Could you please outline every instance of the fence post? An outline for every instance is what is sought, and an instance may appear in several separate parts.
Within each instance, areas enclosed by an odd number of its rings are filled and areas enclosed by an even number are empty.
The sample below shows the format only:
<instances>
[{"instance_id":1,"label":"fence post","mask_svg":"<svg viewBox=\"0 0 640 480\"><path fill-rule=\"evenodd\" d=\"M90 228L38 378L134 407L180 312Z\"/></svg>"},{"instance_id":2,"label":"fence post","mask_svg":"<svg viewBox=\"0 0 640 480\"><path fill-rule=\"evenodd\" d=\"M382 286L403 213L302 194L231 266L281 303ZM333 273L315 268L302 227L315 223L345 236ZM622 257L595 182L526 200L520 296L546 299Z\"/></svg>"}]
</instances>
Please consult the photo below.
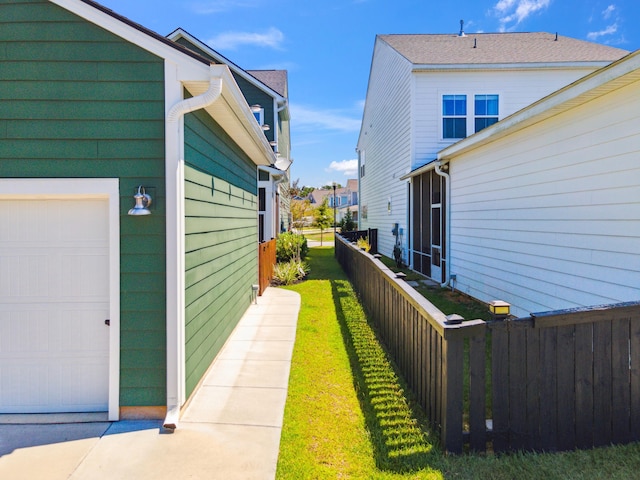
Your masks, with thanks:
<instances>
[{"instance_id":1,"label":"fence post","mask_svg":"<svg viewBox=\"0 0 640 480\"><path fill-rule=\"evenodd\" d=\"M462 410L463 398L463 369L464 337L459 334L460 330L456 329L446 329L442 344L442 355L443 359L442 372L442 415L441 442L448 453L462 453L463 445Z\"/></svg>"}]
</instances>

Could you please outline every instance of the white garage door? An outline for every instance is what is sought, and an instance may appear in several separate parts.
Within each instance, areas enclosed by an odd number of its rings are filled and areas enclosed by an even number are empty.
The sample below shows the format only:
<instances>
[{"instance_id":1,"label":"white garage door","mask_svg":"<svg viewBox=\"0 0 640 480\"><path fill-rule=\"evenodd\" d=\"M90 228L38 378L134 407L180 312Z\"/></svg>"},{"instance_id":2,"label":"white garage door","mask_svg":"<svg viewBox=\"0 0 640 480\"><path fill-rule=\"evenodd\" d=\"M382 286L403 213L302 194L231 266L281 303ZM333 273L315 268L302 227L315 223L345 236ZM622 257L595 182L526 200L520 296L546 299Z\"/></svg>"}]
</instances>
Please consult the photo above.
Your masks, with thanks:
<instances>
[{"instance_id":1,"label":"white garage door","mask_svg":"<svg viewBox=\"0 0 640 480\"><path fill-rule=\"evenodd\" d=\"M99 199L67 200L0 200L0 413L82 412L107 410L109 387L109 327L104 323L109 317L109 228L108 201Z\"/></svg>"}]
</instances>

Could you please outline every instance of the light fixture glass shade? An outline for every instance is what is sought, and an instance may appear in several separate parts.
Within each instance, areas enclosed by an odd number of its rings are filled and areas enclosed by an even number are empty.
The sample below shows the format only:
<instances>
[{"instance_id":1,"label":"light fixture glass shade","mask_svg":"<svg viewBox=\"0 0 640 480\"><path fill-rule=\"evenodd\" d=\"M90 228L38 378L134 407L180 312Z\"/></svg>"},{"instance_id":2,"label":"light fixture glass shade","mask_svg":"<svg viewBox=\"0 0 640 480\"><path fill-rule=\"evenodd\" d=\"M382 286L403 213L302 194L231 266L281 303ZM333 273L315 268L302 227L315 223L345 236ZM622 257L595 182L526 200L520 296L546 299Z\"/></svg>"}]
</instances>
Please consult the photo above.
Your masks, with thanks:
<instances>
[{"instance_id":1,"label":"light fixture glass shade","mask_svg":"<svg viewBox=\"0 0 640 480\"><path fill-rule=\"evenodd\" d=\"M150 195L146 194L143 186L138 186L138 192L134 195L135 203L134 207L128 211L128 215L136 216L141 215L149 215L152 213L148 208L152 202Z\"/></svg>"}]
</instances>

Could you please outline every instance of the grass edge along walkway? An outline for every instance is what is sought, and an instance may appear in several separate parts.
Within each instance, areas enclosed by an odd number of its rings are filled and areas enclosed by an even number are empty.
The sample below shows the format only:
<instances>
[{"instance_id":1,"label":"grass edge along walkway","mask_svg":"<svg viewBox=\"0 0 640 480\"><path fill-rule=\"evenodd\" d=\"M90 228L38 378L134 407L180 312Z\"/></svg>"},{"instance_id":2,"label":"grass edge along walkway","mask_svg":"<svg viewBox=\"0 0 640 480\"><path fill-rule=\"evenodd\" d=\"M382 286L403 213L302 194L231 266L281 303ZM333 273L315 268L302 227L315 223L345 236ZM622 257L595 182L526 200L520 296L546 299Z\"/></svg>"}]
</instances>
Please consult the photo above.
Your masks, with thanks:
<instances>
[{"instance_id":1,"label":"grass edge along walkway","mask_svg":"<svg viewBox=\"0 0 640 480\"><path fill-rule=\"evenodd\" d=\"M445 456L422 421L422 414L396 373L393 363L378 342L348 281L334 258L332 248L312 248L308 259L312 270L308 280L288 288L302 294L302 303L292 363L277 472L277 479L329 479L342 478L365 479L436 479L440 478L537 479L637 478L640 467L640 448L638 444L556 454L471 455Z\"/></svg>"}]
</instances>

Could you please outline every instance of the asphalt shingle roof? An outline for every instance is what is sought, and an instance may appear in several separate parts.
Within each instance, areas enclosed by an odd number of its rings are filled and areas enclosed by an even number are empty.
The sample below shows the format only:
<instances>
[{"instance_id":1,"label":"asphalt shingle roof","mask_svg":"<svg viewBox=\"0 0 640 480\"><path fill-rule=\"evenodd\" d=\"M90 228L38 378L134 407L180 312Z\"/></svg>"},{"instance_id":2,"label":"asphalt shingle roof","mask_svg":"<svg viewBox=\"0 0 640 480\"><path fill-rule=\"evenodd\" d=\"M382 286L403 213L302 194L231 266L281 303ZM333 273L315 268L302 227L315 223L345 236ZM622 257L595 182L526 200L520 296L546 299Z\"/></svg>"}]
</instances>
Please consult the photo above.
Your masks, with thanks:
<instances>
[{"instance_id":1,"label":"asphalt shingle roof","mask_svg":"<svg viewBox=\"0 0 640 480\"><path fill-rule=\"evenodd\" d=\"M247 70L248 73L269 87L283 97L287 97L287 70Z\"/></svg>"},{"instance_id":2,"label":"asphalt shingle roof","mask_svg":"<svg viewBox=\"0 0 640 480\"><path fill-rule=\"evenodd\" d=\"M548 63L573 62L609 62L614 61L629 53L628 51L600 44L558 35L542 32L534 33L481 33L462 36L451 34L402 34L378 35L379 39L385 42L414 64L435 65L470 64Z\"/></svg>"}]
</instances>

